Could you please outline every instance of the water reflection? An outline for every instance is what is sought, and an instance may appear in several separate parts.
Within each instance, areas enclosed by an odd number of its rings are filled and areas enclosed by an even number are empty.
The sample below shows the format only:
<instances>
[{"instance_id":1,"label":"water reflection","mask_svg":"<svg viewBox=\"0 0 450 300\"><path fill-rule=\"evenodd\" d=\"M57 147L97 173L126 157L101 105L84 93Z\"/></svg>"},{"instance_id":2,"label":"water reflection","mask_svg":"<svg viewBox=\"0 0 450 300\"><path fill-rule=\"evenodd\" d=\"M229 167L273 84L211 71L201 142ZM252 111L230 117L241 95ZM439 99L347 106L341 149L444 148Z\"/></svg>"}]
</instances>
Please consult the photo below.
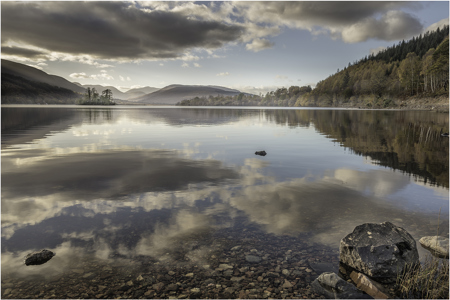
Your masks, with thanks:
<instances>
[{"instance_id":1,"label":"water reflection","mask_svg":"<svg viewBox=\"0 0 450 300\"><path fill-rule=\"evenodd\" d=\"M147 263L167 262L207 264L211 253L228 251L228 246L216 242L222 238L242 244L256 236L259 241L270 240L269 236L289 236L298 238L296 246L304 242L337 249L339 240L361 223L390 221L404 228L418 240L421 236L435 234L437 214L442 207L440 231L448 236L448 189L442 187L448 185L448 141L436 136L441 127L448 126L448 116L427 112L375 112L371 111L195 109L165 108L127 109L118 107L111 109L48 108L2 109L2 272L8 276L25 276L61 273L77 268L75 261L93 260L116 265L138 266ZM44 247L58 254L39 269L23 269L23 257L28 253ZM255 158L254 151L267 149L267 156ZM416 175L419 182L412 181L408 174ZM372 158L363 160L357 155L363 155Z\"/></svg>"}]
</instances>

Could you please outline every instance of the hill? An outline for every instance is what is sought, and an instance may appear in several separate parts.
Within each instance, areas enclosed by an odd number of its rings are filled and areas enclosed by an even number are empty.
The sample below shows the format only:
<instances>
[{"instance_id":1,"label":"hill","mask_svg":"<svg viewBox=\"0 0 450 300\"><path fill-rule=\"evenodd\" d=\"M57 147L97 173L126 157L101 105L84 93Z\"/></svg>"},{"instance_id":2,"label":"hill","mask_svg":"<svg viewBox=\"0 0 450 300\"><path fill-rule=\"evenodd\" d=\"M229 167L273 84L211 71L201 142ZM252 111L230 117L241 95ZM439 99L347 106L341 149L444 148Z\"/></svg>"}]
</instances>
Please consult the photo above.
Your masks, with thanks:
<instances>
[{"instance_id":1,"label":"hill","mask_svg":"<svg viewBox=\"0 0 450 300\"><path fill-rule=\"evenodd\" d=\"M240 91L218 86L185 85L170 85L161 89L143 96L135 98L130 100L142 103L151 104L156 104L173 105L183 100L189 99L197 97L205 97L222 95L227 96L232 96L240 94Z\"/></svg>"},{"instance_id":2,"label":"hill","mask_svg":"<svg viewBox=\"0 0 450 300\"><path fill-rule=\"evenodd\" d=\"M2 73L1 78L1 103L4 104L74 104L81 96L81 95L71 90L41 82L29 80L22 77L7 73Z\"/></svg>"},{"instance_id":3,"label":"hill","mask_svg":"<svg viewBox=\"0 0 450 300\"><path fill-rule=\"evenodd\" d=\"M146 94L148 94L156 91L160 89L156 88L147 86L146 87L131 89L124 93L129 97L127 99L137 98Z\"/></svg>"},{"instance_id":4,"label":"hill","mask_svg":"<svg viewBox=\"0 0 450 300\"><path fill-rule=\"evenodd\" d=\"M21 77L29 81L32 81L40 83L44 83L49 85L67 89L73 91L77 93L85 93L85 88L79 86L59 76L47 74L47 73L38 69L18 63L2 59L1 60L1 66L2 80L3 78L3 74L8 74Z\"/></svg>"}]
</instances>

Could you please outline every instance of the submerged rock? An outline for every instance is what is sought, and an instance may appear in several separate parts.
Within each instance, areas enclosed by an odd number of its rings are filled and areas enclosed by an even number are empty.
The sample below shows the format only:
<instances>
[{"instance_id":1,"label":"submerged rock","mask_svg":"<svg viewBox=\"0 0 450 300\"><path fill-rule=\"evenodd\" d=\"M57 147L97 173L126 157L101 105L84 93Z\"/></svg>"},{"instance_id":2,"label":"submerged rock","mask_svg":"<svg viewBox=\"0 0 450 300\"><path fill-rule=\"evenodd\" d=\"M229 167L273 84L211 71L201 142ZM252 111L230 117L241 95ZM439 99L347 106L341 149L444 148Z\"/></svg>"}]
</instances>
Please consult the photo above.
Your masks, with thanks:
<instances>
[{"instance_id":1,"label":"submerged rock","mask_svg":"<svg viewBox=\"0 0 450 300\"><path fill-rule=\"evenodd\" d=\"M385 222L380 224L368 223L357 226L354 231L342 239L340 243L340 261L356 270L369 276L377 281L386 283L395 282L398 274L402 274L407 265L419 264L419 256L414 238L405 230L389 222Z\"/></svg>"},{"instance_id":2,"label":"submerged rock","mask_svg":"<svg viewBox=\"0 0 450 300\"><path fill-rule=\"evenodd\" d=\"M247 262L253 263L257 263L261 262L261 257L253 255L246 255L245 258Z\"/></svg>"},{"instance_id":3,"label":"submerged rock","mask_svg":"<svg viewBox=\"0 0 450 300\"><path fill-rule=\"evenodd\" d=\"M44 249L40 251L28 254L25 258L25 262L24 260L25 265L40 265L45 263L50 260L54 255L55 257L55 253L49 250Z\"/></svg>"},{"instance_id":4,"label":"submerged rock","mask_svg":"<svg viewBox=\"0 0 450 300\"><path fill-rule=\"evenodd\" d=\"M344 280L334 273L327 272L322 274L316 279L312 282L311 286L313 290L317 293L326 297L330 299L373 299L372 297L366 294L359 290L352 284Z\"/></svg>"},{"instance_id":5,"label":"submerged rock","mask_svg":"<svg viewBox=\"0 0 450 300\"><path fill-rule=\"evenodd\" d=\"M441 258L449 258L449 239L447 238L442 237L438 236L425 236L420 239L419 242L421 246L428 250L435 256Z\"/></svg>"},{"instance_id":6,"label":"submerged rock","mask_svg":"<svg viewBox=\"0 0 450 300\"><path fill-rule=\"evenodd\" d=\"M265 156L267 154L266 151L262 150L264 151L257 151L256 150L255 155Z\"/></svg>"}]
</instances>

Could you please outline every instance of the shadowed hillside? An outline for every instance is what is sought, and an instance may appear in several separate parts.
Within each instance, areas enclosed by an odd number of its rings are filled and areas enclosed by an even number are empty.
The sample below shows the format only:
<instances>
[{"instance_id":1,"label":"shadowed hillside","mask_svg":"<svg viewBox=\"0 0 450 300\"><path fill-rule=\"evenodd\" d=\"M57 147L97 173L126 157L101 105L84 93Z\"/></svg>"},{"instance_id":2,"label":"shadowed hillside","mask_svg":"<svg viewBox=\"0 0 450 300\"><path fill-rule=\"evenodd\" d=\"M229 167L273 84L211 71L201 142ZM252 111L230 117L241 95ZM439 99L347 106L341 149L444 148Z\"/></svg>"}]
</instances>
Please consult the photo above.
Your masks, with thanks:
<instances>
[{"instance_id":1,"label":"shadowed hillside","mask_svg":"<svg viewBox=\"0 0 450 300\"><path fill-rule=\"evenodd\" d=\"M186 85L170 85L157 91L137 98L131 99L130 100L148 104L164 104L173 105L183 100L198 97L208 97L211 95L215 96L220 95L232 96L240 94L240 91L218 86L208 86Z\"/></svg>"}]
</instances>

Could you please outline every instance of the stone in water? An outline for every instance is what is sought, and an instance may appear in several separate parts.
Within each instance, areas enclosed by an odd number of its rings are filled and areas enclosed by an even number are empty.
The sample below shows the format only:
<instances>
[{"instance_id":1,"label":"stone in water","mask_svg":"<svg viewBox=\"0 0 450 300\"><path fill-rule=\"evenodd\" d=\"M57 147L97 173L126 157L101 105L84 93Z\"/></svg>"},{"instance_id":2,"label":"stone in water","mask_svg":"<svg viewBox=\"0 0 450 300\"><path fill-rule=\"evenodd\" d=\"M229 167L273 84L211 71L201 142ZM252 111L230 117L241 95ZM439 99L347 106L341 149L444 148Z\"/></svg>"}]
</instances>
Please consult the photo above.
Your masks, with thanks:
<instances>
[{"instance_id":1,"label":"stone in water","mask_svg":"<svg viewBox=\"0 0 450 300\"><path fill-rule=\"evenodd\" d=\"M25 262L24 260L25 265L40 265L45 263L50 260L54 255L55 257L55 253L49 250L44 249L40 251L28 254L25 258Z\"/></svg>"}]
</instances>

